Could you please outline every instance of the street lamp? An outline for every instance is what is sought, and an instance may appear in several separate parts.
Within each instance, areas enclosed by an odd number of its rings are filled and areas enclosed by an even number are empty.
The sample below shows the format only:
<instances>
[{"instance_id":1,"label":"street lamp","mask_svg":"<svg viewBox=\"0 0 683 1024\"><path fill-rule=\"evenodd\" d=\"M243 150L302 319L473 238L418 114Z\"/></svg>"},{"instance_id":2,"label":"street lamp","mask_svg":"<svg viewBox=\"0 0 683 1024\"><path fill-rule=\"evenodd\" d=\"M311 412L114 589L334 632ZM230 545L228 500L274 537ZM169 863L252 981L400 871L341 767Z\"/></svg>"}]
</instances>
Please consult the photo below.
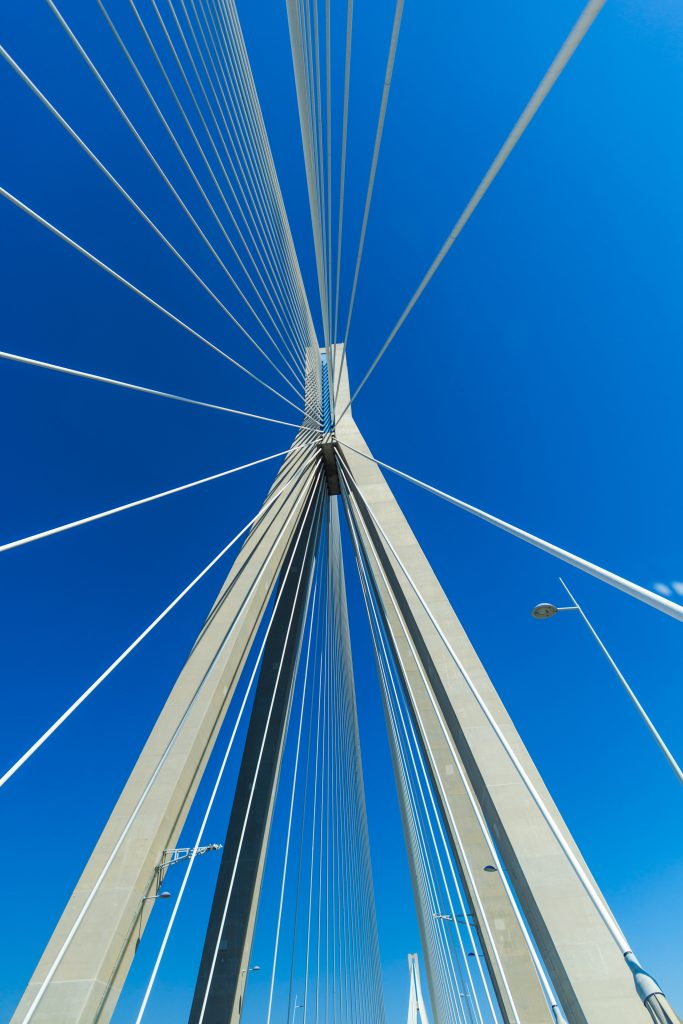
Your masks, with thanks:
<instances>
[{"instance_id":1,"label":"street lamp","mask_svg":"<svg viewBox=\"0 0 683 1024\"><path fill-rule=\"evenodd\" d=\"M469 1001L464 1005L467 1007L468 1013L462 1008L463 1015L470 1017L470 1024L475 1024L471 993L467 989L467 984L462 972L456 950L455 969L458 986L463 985L464 991L458 990L460 996L465 998ZM437 920L452 923L457 933L459 924L467 924L470 937L473 941L471 926L477 929L476 920L470 921L474 915L470 913L458 915L446 914L433 912L433 918ZM465 949L460 939L460 948L464 958ZM474 984L468 966L467 969L470 980L470 984ZM471 953L467 953L467 957L478 955Z\"/></svg>"},{"instance_id":2,"label":"street lamp","mask_svg":"<svg viewBox=\"0 0 683 1024\"><path fill-rule=\"evenodd\" d=\"M549 603L542 603L535 606L531 612L532 617L539 620L550 618L562 611L577 610L580 615L638 712L658 746L666 758L679 781L683 784L683 772L649 717L642 706L622 673L586 615L583 609L576 600L564 581L560 577L560 583L573 603L569 606L559 607Z\"/></svg>"},{"instance_id":3,"label":"street lamp","mask_svg":"<svg viewBox=\"0 0 683 1024\"><path fill-rule=\"evenodd\" d=\"M249 973L253 972L257 972L261 970L260 965L253 965L255 966L242 969L240 976L241 980L241 992L239 998L239 1013L241 1014L242 1010L242 1006L246 988L246 978Z\"/></svg>"},{"instance_id":4,"label":"street lamp","mask_svg":"<svg viewBox=\"0 0 683 1024\"><path fill-rule=\"evenodd\" d=\"M298 996L295 995L295 1001L293 1009L292 1020L292 1024L295 1024L296 1018L296 1013L297 1009L304 1007L304 1003L298 1003Z\"/></svg>"},{"instance_id":5,"label":"street lamp","mask_svg":"<svg viewBox=\"0 0 683 1024\"><path fill-rule=\"evenodd\" d=\"M447 921L455 924L459 923L453 916L449 914L433 913L433 917L438 920ZM485 958L485 954L481 953L472 952L468 952L466 955L469 957L476 957ZM465 992L460 994L466 994Z\"/></svg>"},{"instance_id":6,"label":"street lamp","mask_svg":"<svg viewBox=\"0 0 683 1024\"><path fill-rule=\"evenodd\" d=\"M531 612L532 617L539 620L550 618L557 614L558 612L563 611L578 610L576 605L562 607L558 607L550 603L542 603L535 606Z\"/></svg>"}]
</instances>

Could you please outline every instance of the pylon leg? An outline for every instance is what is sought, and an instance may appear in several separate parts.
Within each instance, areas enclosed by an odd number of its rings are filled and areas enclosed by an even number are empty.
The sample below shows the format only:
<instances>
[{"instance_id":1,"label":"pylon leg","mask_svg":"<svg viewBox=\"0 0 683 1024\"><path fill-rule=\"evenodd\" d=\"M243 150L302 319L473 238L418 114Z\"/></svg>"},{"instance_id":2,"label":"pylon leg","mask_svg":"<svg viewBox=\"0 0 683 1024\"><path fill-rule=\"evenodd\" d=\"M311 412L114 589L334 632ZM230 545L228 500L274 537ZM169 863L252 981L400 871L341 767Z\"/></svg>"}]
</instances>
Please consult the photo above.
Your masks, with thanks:
<instances>
[{"instance_id":1,"label":"pylon leg","mask_svg":"<svg viewBox=\"0 0 683 1024\"><path fill-rule=\"evenodd\" d=\"M36 969L12 1019L12 1024L23 1024L42 988L43 994L29 1017L32 1024L106 1024L112 1014L154 901L142 901L153 889L163 852L175 846L291 542L299 524L300 513L320 473L319 463L314 469L300 449L289 453L270 492L271 496L287 486L250 532L150 735ZM156 767L191 703L191 709L151 789L117 853L115 848ZM44 984L109 860L111 864L49 983Z\"/></svg>"}]
</instances>

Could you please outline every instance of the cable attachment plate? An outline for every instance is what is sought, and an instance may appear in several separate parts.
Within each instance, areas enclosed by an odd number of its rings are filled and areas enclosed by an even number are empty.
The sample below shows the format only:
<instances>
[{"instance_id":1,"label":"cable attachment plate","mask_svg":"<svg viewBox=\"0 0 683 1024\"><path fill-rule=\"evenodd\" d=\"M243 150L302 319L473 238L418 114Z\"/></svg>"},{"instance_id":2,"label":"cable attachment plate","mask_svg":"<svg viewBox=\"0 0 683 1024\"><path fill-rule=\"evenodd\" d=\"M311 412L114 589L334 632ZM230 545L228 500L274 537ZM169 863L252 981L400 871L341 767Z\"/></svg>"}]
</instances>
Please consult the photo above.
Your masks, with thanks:
<instances>
[{"instance_id":1,"label":"cable attachment plate","mask_svg":"<svg viewBox=\"0 0 683 1024\"><path fill-rule=\"evenodd\" d=\"M328 491L330 496L341 494L336 459L335 446L333 442L322 442L320 446L322 455Z\"/></svg>"}]
</instances>

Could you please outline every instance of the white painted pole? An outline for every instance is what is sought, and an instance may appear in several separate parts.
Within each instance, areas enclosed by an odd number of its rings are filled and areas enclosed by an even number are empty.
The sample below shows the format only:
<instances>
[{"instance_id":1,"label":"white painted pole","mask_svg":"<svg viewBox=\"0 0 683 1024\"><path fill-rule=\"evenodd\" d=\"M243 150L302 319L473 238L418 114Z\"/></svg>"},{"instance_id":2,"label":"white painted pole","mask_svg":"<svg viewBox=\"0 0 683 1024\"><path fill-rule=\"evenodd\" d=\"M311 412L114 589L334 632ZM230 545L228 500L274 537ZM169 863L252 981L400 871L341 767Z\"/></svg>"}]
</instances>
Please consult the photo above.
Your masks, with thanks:
<instances>
[{"instance_id":1,"label":"white painted pole","mask_svg":"<svg viewBox=\"0 0 683 1024\"><path fill-rule=\"evenodd\" d=\"M560 582L570 598L601 650L655 741L669 763L679 782L683 783L683 772L641 704L608 650L585 613L583 609L567 586L561 577Z\"/></svg>"},{"instance_id":2,"label":"white painted pole","mask_svg":"<svg viewBox=\"0 0 683 1024\"><path fill-rule=\"evenodd\" d=\"M643 602L683 622L683 606L676 603L580 557L448 494L422 481L356 449L342 441L337 441L344 447L383 468L409 481L465 511L556 557Z\"/></svg>"}]
</instances>

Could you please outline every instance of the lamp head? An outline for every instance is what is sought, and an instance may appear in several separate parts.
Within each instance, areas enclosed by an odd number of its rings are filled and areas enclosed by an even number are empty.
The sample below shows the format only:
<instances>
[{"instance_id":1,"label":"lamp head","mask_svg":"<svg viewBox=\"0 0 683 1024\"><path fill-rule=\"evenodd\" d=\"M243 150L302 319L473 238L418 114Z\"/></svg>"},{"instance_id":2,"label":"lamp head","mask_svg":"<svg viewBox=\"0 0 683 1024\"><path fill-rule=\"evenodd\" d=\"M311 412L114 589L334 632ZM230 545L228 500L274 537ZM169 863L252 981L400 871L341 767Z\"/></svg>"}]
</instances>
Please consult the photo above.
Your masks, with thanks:
<instances>
[{"instance_id":1,"label":"lamp head","mask_svg":"<svg viewBox=\"0 0 683 1024\"><path fill-rule=\"evenodd\" d=\"M539 620L546 619L554 616L559 610L557 606L549 603L540 603L533 608L531 612L532 617Z\"/></svg>"}]
</instances>

